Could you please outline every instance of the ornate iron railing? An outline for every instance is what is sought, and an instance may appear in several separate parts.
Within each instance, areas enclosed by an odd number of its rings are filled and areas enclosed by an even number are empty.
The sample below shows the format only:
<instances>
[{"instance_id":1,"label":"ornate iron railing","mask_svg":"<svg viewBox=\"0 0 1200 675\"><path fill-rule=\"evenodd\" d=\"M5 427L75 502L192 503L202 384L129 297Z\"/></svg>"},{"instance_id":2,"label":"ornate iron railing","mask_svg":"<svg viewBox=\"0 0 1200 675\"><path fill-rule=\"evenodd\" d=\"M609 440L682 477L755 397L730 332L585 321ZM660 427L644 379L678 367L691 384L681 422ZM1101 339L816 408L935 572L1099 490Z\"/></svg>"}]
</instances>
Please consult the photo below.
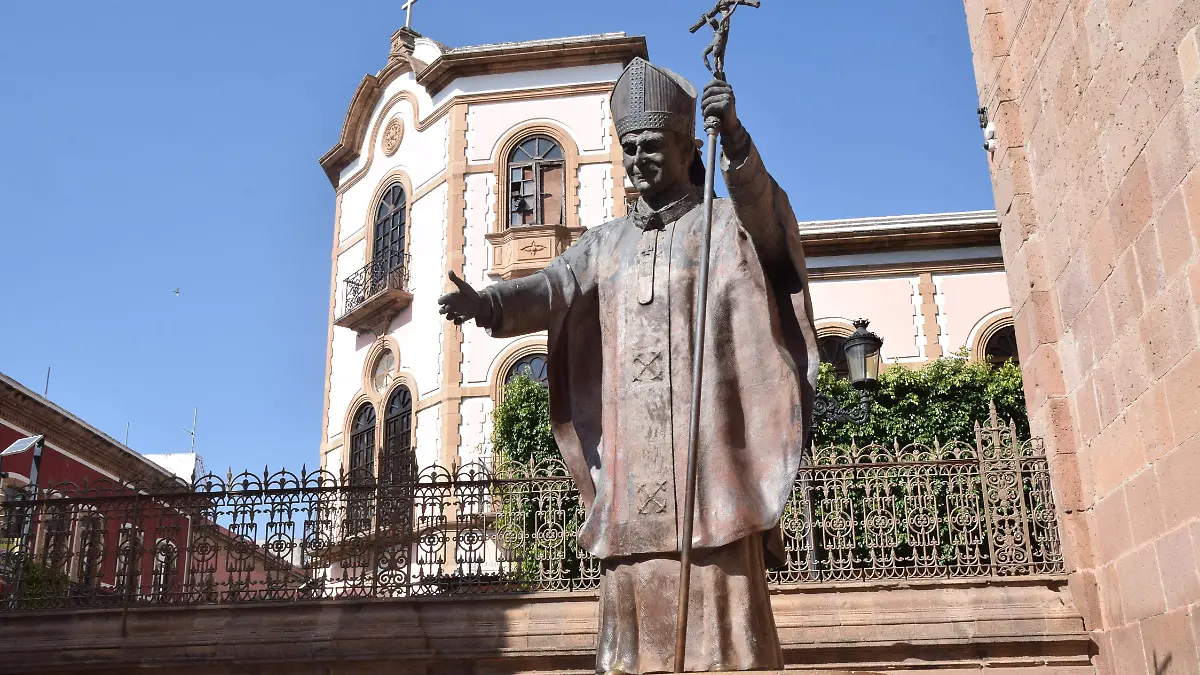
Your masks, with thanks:
<instances>
[{"instance_id":1,"label":"ornate iron railing","mask_svg":"<svg viewBox=\"0 0 1200 675\"><path fill-rule=\"evenodd\" d=\"M409 256L405 254L391 253L373 260L343 280L344 298L342 316L348 314L377 295L388 290L408 290Z\"/></svg>"},{"instance_id":2,"label":"ornate iron railing","mask_svg":"<svg viewBox=\"0 0 1200 675\"><path fill-rule=\"evenodd\" d=\"M198 604L338 598L372 598L459 594L589 590L600 583L600 562L579 547L574 536L583 519L577 493L561 461L534 464L489 461L467 464L452 471L441 467L393 472L384 480L304 471L202 477L193 486L132 484L52 485L38 496L26 493L4 505L0 563L0 610L150 604ZM975 443L816 448L797 475L794 494L782 521L787 563L768 574L779 585L883 579L1013 576L1062 573L1063 563L1046 461L1039 441L1018 441L1013 424L996 421L994 413L987 426L977 426Z\"/></svg>"}]
</instances>

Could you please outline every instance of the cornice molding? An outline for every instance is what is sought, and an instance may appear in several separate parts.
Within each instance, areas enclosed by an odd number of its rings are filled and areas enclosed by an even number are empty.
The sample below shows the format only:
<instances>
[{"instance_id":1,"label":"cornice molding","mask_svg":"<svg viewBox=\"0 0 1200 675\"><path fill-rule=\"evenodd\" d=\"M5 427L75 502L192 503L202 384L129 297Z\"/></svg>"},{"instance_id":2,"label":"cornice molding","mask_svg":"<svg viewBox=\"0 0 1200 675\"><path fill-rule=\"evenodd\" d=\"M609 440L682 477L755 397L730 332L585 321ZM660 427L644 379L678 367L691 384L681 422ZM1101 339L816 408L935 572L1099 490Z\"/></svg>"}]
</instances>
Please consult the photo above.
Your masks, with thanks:
<instances>
[{"instance_id":1,"label":"cornice molding","mask_svg":"<svg viewBox=\"0 0 1200 675\"><path fill-rule=\"evenodd\" d=\"M1004 271L1004 266L1001 260L980 259L982 260L959 260L901 263L886 265L867 265L830 268L809 268L808 273L809 278L815 281L845 279L861 279L867 277L893 277L898 276L913 277L924 273L941 274Z\"/></svg>"},{"instance_id":2,"label":"cornice molding","mask_svg":"<svg viewBox=\"0 0 1200 675\"><path fill-rule=\"evenodd\" d=\"M416 75L417 81L432 96L457 78L483 74L540 70L607 63L627 64L635 57L649 58L645 36L627 37L621 33L596 36L479 46L447 51L429 66L409 56L396 56L376 75L365 75L355 92L344 120L338 142L318 160L335 190L347 187L339 184L341 172L360 156L370 121L385 88L398 76L410 72ZM540 91L493 92L455 97L441 105L422 120L415 94L401 91L398 96L408 96L413 106L414 129L421 131L445 114L456 99L485 100L507 100L511 98L539 98L552 92L588 90L592 85L567 85L545 88ZM605 91L612 89L610 82L601 84ZM395 97L387 105L394 104Z\"/></svg>"},{"instance_id":3,"label":"cornice molding","mask_svg":"<svg viewBox=\"0 0 1200 675\"><path fill-rule=\"evenodd\" d=\"M473 76L614 63L625 66L636 57L649 58L645 36L628 37L619 33L572 38L486 45L452 50L438 58L417 76L417 83L425 87L431 96L438 94L456 79Z\"/></svg>"},{"instance_id":4,"label":"cornice molding","mask_svg":"<svg viewBox=\"0 0 1200 675\"><path fill-rule=\"evenodd\" d=\"M981 246L998 246L1000 242L1000 228L995 211L969 212L805 222L798 225L806 256L827 256L902 250Z\"/></svg>"},{"instance_id":5,"label":"cornice molding","mask_svg":"<svg viewBox=\"0 0 1200 675\"><path fill-rule=\"evenodd\" d=\"M399 92L382 105L381 113L370 131L372 139L377 137L384 119L388 118L392 108L401 101L408 101L413 107L414 128L419 132L426 130L445 115L458 103L471 104L495 103L518 100L539 100L545 98L588 95L609 92L613 86L611 82L559 85L518 91L486 92L452 97L422 119L419 114L419 106L415 93L408 91ZM367 127L365 123L352 125L363 130L355 145L346 147L342 142L323 157L321 163L337 193L343 193L364 177L373 164L376 146L373 142L367 146L367 157L361 168L341 182L340 174L348 165L360 156L357 151L337 151L341 147L362 148L365 144ZM364 105L358 114L365 120L369 120L375 107Z\"/></svg>"},{"instance_id":6,"label":"cornice molding","mask_svg":"<svg viewBox=\"0 0 1200 675\"><path fill-rule=\"evenodd\" d=\"M175 475L62 408L40 396L8 377L0 374L0 420L8 421L31 433L44 435L48 444L78 457L123 480L142 478L169 480L174 479Z\"/></svg>"}]
</instances>

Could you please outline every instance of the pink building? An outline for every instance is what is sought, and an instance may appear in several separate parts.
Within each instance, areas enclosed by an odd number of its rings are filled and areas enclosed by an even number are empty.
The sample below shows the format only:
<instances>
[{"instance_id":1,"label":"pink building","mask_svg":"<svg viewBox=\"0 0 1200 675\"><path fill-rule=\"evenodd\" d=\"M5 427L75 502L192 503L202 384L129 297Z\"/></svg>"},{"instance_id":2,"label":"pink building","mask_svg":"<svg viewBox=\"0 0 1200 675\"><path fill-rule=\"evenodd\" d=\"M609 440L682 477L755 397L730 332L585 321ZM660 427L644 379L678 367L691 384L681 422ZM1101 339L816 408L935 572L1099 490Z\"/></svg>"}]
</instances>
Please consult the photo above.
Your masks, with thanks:
<instances>
[{"instance_id":1,"label":"pink building","mask_svg":"<svg viewBox=\"0 0 1200 675\"><path fill-rule=\"evenodd\" d=\"M160 497L176 490L184 494L203 467L196 455L142 455L7 376L0 373L0 449L29 436L44 436L44 447L37 477L40 500L61 498L61 502L14 508L28 486L34 452L30 451L4 458L1 502L8 501L0 527L0 593L17 580L16 565L9 564L24 547L24 558L69 586L71 594L90 597L109 596L168 602L196 585L223 588L238 580L261 580L264 562L292 577L300 576L286 562L273 559L232 523L214 521L214 514L183 497L177 503ZM220 554L204 558L200 539ZM246 550L245 560L230 560L229 550ZM155 461L175 465L175 472Z\"/></svg>"}]
</instances>

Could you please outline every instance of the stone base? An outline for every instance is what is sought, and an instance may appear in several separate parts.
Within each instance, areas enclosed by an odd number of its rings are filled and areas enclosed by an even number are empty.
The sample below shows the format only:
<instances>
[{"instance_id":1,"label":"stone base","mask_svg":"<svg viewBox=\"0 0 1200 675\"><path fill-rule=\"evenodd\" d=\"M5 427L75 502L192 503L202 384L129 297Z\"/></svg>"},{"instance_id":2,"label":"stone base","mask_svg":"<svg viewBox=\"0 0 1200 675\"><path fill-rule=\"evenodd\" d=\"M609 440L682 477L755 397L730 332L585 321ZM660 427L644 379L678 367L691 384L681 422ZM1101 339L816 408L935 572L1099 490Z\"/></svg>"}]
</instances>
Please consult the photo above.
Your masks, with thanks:
<instances>
[{"instance_id":1,"label":"stone base","mask_svg":"<svg viewBox=\"0 0 1200 675\"><path fill-rule=\"evenodd\" d=\"M132 672L181 675L596 675L596 595L578 592L517 595L422 597L391 600L339 600L195 606L149 605L128 609L0 612L0 671L5 675L127 675ZM982 671L1016 675L1096 675L1090 660L1091 642L1063 579L1029 579L904 581L779 588L771 599L788 673L864 675L869 667L889 675L979 675Z\"/></svg>"}]
</instances>

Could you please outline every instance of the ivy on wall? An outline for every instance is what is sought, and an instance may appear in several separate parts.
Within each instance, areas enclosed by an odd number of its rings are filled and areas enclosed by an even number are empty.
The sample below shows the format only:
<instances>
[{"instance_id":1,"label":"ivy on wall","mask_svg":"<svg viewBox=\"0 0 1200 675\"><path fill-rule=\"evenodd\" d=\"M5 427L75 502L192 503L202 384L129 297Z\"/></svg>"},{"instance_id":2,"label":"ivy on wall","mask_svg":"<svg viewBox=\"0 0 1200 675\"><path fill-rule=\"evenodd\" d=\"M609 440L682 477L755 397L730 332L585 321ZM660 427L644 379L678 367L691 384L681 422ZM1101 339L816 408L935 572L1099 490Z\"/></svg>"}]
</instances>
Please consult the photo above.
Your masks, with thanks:
<instances>
[{"instance_id":1,"label":"ivy on wall","mask_svg":"<svg viewBox=\"0 0 1200 675\"><path fill-rule=\"evenodd\" d=\"M986 423L993 400L1002 419L1014 419L1019 437L1028 439L1029 429L1019 366L1010 361L1000 366L968 361L963 351L916 368L894 366L881 373L879 387L872 398L872 419L866 424L815 422L814 443L820 447L837 446L847 452L850 445L932 443L957 440L974 443L976 422ZM499 459L531 466L554 463L559 454L550 429L548 391L538 383L522 375L506 386L504 400L494 411L492 440ZM512 499L504 499L497 525L507 541L523 541L521 580L537 580L546 561L561 561L561 570L573 576L579 572L580 553L574 545L549 547L538 539L538 512L547 498L531 493L532 487L512 486ZM837 379L830 364L821 364L817 389L849 408L859 405L859 395L846 380ZM565 512L567 520L577 526L583 515L576 496L565 498L557 496L553 506ZM864 513L865 484L858 479L845 487L857 513ZM907 507L903 497L911 487L898 478L890 486L899 518ZM932 494L942 495L947 488L946 478L940 476L927 485ZM955 558L952 546L938 551L938 564L950 564ZM858 560L869 560L869 551L855 549ZM941 528L948 527L949 515L942 513ZM907 534L900 534L900 544L907 544ZM824 517L819 508L814 517Z\"/></svg>"},{"instance_id":2,"label":"ivy on wall","mask_svg":"<svg viewBox=\"0 0 1200 675\"><path fill-rule=\"evenodd\" d=\"M559 455L550 426L548 389L522 374L511 381L505 388L503 400L493 413L492 446L506 460L525 463L556 459Z\"/></svg>"},{"instance_id":3,"label":"ivy on wall","mask_svg":"<svg viewBox=\"0 0 1200 675\"><path fill-rule=\"evenodd\" d=\"M974 442L974 422L987 422L990 401L994 401L1002 419L1014 419L1021 438L1028 438L1029 428L1019 365L1010 361L1000 366L966 360L964 351L915 368L894 365L880 374L879 388L872 397L872 420L862 425L815 422L814 441L818 446L899 442L903 444L959 441ZM522 375L506 387L504 399L493 414L493 446L505 459L525 463L556 459L559 454L550 429L547 389ZM821 364L817 390L834 398L847 407L858 406L860 397L847 381L836 378L830 364Z\"/></svg>"},{"instance_id":4,"label":"ivy on wall","mask_svg":"<svg viewBox=\"0 0 1200 675\"><path fill-rule=\"evenodd\" d=\"M879 378L879 387L872 397L872 420L862 425L817 422L812 429L816 446L849 445L853 440L860 446L871 443L890 444L898 440L900 444L945 442L955 440L974 442L974 422L986 423L989 413L989 401L994 401L1002 420L1014 419L1020 438L1028 438L1029 429L1020 369L1016 363L1009 361L999 366L967 360L965 349L952 356L940 358L917 368L894 366L883 371ZM830 364L821 364L817 390L832 397L845 407L859 406L859 396L848 381L836 378Z\"/></svg>"}]
</instances>

